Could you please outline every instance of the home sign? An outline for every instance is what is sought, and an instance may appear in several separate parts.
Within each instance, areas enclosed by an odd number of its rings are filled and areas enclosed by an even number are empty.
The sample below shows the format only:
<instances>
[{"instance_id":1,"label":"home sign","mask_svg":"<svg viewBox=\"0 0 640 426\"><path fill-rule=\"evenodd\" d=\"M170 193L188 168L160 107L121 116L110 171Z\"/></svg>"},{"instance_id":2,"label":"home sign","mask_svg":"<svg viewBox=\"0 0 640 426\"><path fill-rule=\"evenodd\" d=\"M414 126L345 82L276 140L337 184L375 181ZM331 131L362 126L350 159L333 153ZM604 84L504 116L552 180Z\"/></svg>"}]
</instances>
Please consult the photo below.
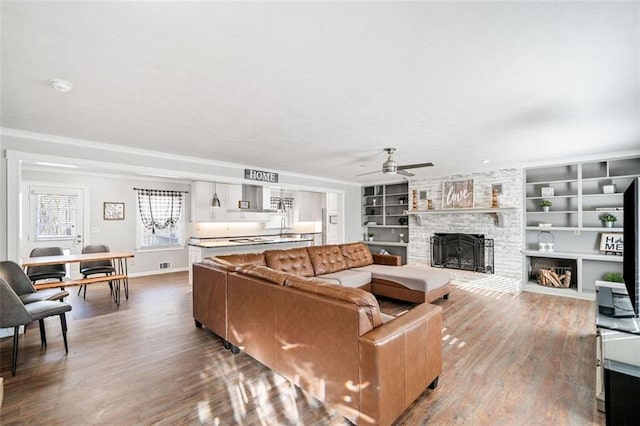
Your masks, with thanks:
<instances>
[{"instance_id":1,"label":"home sign","mask_svg":"<svg viewBox=\"0 0 640 426\"><path fill-rule=\"evenodd\" d=\"M278 173L264 171L253 169L245 169L244 176L245 179L254 180L264 182L274 183L278 183Z\"/></svg>"}]
</instances>

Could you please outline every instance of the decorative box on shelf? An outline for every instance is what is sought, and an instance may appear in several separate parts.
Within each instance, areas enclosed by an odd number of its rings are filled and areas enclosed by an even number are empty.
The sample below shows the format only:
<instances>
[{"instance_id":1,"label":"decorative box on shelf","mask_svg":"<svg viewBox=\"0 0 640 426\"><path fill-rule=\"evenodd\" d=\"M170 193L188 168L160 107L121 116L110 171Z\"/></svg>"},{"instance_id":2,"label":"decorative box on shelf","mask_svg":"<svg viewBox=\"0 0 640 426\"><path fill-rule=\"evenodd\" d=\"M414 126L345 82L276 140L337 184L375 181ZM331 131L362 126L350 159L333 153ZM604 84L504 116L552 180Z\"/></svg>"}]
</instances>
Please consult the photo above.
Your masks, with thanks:
<instances>
[{"instance_id":1,"label":"decorative box on shelf","mask_svg":"<svg viewBox=\"0 0 640 426\"><path fill-rule=\"evenodd\" d=\"M541 196L544 197L553 197L554 195L554 188L552 187L542 187L541 190Z\"/></svg>"}]
</instances>

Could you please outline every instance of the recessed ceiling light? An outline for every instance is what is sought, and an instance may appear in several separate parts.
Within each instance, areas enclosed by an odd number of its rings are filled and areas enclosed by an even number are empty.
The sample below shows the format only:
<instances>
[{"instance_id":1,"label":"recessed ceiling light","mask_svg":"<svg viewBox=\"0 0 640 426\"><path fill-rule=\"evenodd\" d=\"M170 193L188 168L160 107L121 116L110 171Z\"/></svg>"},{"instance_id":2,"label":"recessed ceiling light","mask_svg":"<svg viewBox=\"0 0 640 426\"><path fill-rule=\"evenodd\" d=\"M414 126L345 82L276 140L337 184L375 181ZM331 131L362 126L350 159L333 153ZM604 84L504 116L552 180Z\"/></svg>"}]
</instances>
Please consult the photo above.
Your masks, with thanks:
<instances>
[{"instance_id":1,"label":"recessed ceiling light","mask_svg":"<svg viewBox=\"0 0 640 426\"><path fill-rule=\"evenodd\" d=\"M50 82L52 84L53 88L62 93L66 93L70 92L73 88L73 85L69 82L65 80L61 79L51 79Z\"/></svg>"},{"instance_id":2,"label":"recessed ceiling light","mask_svg":"<svg viewBox=\"0 0 640 426\"><path fill-rule=\"evenodd\" d=\"M486 159L482 160L482 162L483 164L487 164L491 162L489 161L491 160Z\"/></svg>"},{"instance_id":3,"label":"recessed ceiling light","mask_svg":"<svg viewBox=\"0 0 640 426\"><path fill-rule=\"evenodd\" d=\"M63 164L55 163L43 162L37 162L34 164L45 166L57 167L66 168L76 168L79 167L75 165Z\"/></svg>"}]
</instances>

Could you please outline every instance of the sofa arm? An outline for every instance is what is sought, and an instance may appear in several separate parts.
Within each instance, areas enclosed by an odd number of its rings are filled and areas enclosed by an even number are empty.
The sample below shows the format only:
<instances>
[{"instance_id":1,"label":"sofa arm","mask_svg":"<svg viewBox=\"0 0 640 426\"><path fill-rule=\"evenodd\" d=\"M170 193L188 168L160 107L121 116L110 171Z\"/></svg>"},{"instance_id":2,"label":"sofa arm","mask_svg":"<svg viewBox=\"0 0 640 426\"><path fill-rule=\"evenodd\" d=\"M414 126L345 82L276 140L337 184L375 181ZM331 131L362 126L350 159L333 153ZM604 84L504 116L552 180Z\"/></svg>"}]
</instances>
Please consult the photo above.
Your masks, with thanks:
<instances>
[{"instance_id":1,"label":"sofa arm","mask_svg":"<svg viewBox=\"0 0 640 426\"><path fill-rule=\"evenodd\" d=\"M401 266L401 256L392 255L374 254L372 253L373 260L375 265L376 264L394 266Z\"/></svg>"},{"instance_id":2,"label":"sofa arm","mask_svg":"<svg viewBox=\"0 0 640 426\"><path fill-rule=\"evenodd\" d=\"M411 405L414 400L431 384L439 377L442 367L442 343L441 339L442 321L442 307L424 303L417 306L405 314L359 337L360 361L360 376L361 396L360 411L362 424L390 424Z\"/></svg>"}]
</instances>

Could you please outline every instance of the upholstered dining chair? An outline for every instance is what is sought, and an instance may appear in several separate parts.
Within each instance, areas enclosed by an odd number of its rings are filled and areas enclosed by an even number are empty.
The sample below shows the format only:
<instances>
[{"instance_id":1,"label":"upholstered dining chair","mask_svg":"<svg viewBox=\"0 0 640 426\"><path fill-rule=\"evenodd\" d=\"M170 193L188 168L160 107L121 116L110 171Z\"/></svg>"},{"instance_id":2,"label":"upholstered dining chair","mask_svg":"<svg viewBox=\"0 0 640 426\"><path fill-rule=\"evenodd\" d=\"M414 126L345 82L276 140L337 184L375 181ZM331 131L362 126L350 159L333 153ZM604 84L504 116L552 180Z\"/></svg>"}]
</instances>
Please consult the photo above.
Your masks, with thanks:
<instances>
[{"instance_id":1,"label":"upholstered dining chair","mask_svg":"<svg viewBox=\"0 0 640 426\"><path fill-rule=\"evenodd\" d=\"M115 273L115 269L111 260L98 260L100 261L82 262L79 264L80 272L85 279L90 275L100 274L111 275ZM105 253L110 251L108 245L88 245L83 248L82 253ZM86 285L82 285L77 292L79 296L84 287L84 292L83 296L86 300ZM109 284L112 294L113 292L113 283L109 280Z\"/></svg>"},{"instance_id":2,"label":"upholstered dining chair","mask_svg":"<svg viewBox=\"0 0 640 426\"><path fill-rule=\"evenodd\" d=\"M65 348L65 353L68 353L67 334L66 313L73 308L68 303L51 301L38 301L27 304L23 303L4 278L0 278L0 328L14 328L12 367L12 376L16 374L18 348L19 328L22 325L26 325L34 321L39 321L41 342L43 347L47 347L44 319L51 316L57 315L60 317L62 332Z\"/></svg>"},{"instance_id":3,"label":"upholstered dining chair","mask_svg":"<svg viewBox=\"0 0 640 426\"><path fill-rule=\"evenodd\" d=\"M65 277L66 273L65 265L63 263L58 264L39 266L32 266L27 268L27 274L30 280L34 283L39 280L46 279L58 279L61 281ZM39 247L33 249L30 254L30 257L37 257L61 255L64 255L62 248L58 247Z\"/></svg>"},{"instance_id":4,"label":"upholstered dining chair","mask_svg":"<svg viewBox=\"0 0 640 426\"><path fill-rule=\"evenodd\" d=\"M37 290L30 279L23 270L17 263L10 261L0 261L0 277L4 279L24 304L27 304L39 301L52 300L62 300L69 295L68 291L61 289L55 289Z\"/></svg>"}]
</instances>

